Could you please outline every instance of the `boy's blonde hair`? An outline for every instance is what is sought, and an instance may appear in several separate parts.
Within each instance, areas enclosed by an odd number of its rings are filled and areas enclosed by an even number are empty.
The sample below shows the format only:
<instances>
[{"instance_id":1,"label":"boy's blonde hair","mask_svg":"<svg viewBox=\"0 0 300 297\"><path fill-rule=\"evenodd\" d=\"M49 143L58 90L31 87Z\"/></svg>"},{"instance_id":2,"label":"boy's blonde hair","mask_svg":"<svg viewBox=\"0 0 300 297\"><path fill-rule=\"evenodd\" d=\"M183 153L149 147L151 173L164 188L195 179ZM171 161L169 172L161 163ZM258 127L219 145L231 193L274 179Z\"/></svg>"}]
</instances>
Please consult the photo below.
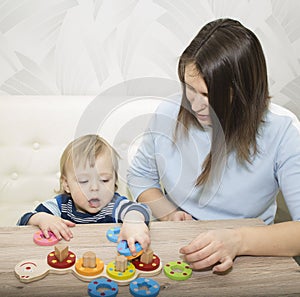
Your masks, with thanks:
<instances>
[{"instance_id":1,"label":"boy's blonde hair","mask_svg":"<svg viewBox=\"0 0 300 297\"><path fill-rule=\"evenodd\" d=\"M88 134L90 135L85 135L78 138L69 143L62 154L60 161L60 188L57 194L67 194L64 189L63 184L63 177L66 177L66 166L69 162L73 162L73 167L77 167L82 164L84 165L88 164L92 167L94 167L96 158L107 151L110 152L111 157L114 170L116 183L115 184L115 190L117 190L118 172L118 161L119 155L106 140L95 134Z\"/></svg>"}]
</instances>

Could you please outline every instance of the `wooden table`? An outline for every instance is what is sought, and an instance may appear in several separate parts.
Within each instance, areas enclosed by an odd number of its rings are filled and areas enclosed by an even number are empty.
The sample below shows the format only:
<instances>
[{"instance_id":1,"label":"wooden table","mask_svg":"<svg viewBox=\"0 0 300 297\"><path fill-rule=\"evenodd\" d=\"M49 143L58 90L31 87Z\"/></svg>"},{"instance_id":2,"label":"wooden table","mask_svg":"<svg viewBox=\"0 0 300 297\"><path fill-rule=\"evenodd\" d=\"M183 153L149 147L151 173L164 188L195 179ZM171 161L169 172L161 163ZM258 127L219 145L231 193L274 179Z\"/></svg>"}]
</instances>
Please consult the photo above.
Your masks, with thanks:
<instances>
[{"instance_id":1,"label":"wooden table","mask_svg":"<svg viewBox=\"0 0 300 297\"><path fill-rule=\"evenodd\" d=\"M213 274L211 270L201 271L194 271L191 278L185 281L175 281L165 277L163 270L159 275L151 277L160 283L161 288L159 296L252 296L300 296L300 268L292 258L276 257L245 257L236 258L232 271L224 275ZM47 297L56 297L61 296L65 297L88 296L87 290L88 282L84 282L78 279L71 273L61 275L49 274L43 279L29 283L21 283L14 274L14 267L18 262L28 259L43 259L54 249L53 247L37 246L33 241L33 235L37 228L30 226L22 227L0 227L0 253L1 257L0 274L0 296L7 297L13 296L30 297L40 296ZM242 220L174 222L151 222L152 249L160 258L163 264L180 259L178 249L185 245L200 232L205 230L226 227L231 228L244 225L262 225L261 221L253 219ZM106 231L117 224L98 224L96 225L77 225L73 230L74 237L69 243L69 249L80 258L85 251L92 251L107 264L115 258L116 252L116 244L108 241L106 237ZM118 296L130 296L128 284L127 286L119 286Z\"/></svg>"}]
</instances>

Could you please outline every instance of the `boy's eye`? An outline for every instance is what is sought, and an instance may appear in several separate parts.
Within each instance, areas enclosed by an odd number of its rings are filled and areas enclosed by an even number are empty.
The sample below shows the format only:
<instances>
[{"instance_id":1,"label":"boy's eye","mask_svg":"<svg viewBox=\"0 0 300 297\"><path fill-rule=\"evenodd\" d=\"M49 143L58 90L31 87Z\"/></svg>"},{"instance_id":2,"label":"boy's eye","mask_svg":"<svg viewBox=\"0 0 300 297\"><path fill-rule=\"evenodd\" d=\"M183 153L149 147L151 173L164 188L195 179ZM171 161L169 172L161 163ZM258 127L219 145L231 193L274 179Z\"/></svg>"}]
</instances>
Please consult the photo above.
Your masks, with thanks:
<instances>
[{"instance_id":1,"label":"boy's eye","mask_svg":"<svg viewBox=\"0 0 300 297\"><path fill-rule=\"evenodd\" d=\"M79 180L78 182L81 184L87 183L89 181L87 180Z\"/></svg>"}]
</instances>

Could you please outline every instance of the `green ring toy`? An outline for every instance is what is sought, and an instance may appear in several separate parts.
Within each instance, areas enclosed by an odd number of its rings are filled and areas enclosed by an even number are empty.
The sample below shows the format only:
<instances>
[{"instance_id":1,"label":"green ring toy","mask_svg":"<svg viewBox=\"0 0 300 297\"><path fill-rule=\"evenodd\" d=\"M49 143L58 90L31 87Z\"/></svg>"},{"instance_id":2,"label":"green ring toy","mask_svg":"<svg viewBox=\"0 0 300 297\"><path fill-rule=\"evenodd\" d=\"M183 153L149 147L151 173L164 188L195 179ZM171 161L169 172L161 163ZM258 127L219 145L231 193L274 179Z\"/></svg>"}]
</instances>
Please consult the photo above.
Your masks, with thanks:
<instances>
[{"instance_id":1,"label":"green ring toy","mask_svg":"<svg viewBox=\"0 0 300 297\"><path fill-rule=\"evenodd\" d=\"M164 269L165 275L169 278L173 280L182 281L180 280L185 280L191 277L192 273L192 270L187 263L179 261L175 262L168 262L168 263L164 265Z\"/></svg>"}]
</instances>

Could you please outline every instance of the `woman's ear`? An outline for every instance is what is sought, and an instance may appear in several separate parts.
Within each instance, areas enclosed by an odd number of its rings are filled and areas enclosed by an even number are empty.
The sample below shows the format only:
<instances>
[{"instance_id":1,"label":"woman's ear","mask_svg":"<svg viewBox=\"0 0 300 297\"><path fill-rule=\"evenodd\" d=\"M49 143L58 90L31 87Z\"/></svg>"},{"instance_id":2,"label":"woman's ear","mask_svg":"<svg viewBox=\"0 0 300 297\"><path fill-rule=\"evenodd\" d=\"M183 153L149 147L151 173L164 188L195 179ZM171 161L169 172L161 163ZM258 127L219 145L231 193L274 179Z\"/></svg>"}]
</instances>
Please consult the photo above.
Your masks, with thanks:
<instances>
[{"instance_id":1,"label":"woman's ear","mask_svg":"<svg viewBox=\"0 0 300 297\"><path fill-rule=\"evenodd\" d=\"M63 188L66 193L70 193L70 190L67 179L65 176L63 176L61 177L62 183Z\"/></svg>"}]
</instances>

